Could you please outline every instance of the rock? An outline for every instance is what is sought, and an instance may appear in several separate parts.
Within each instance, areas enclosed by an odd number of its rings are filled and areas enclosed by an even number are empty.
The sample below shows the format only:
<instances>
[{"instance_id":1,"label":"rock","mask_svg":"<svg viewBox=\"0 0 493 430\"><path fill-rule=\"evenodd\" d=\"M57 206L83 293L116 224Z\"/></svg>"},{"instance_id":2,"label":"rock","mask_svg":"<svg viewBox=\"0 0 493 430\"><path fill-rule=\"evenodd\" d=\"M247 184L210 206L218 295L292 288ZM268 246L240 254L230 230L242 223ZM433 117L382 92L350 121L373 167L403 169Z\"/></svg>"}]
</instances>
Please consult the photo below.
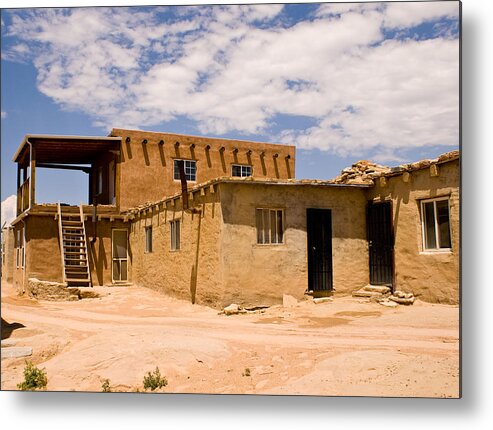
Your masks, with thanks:
<instances>
[{"instance_id":1,"label":"rock","mask_svg":"<svg viewBox=\"0 0 493 430\"><path fill-rule=\"evenodd\" d=\"M405 293L405 297L404 298L408 299L413 298L413 294L411 293Z\"/></svg>"},{"instance_id":2,"label":"rock","mask_svg":"<svg viewBox=\"0 0 493 430\"><path fill-rule=\"evenodd\" d=\"M391 300L399 304L405 305L409 305L413 304L415 299L414 297L410 298L406 298L396 297L395 295L391 295L389 298L389 300Z\"/></svg>"},{"instance_id":3,"label":"rock","mask_svg":"<svg viewBox=\"0 0 493 430\"><path fill-rule=\"evenodd\" d=\"M401 298L405 298L405 293L399 290L397 290L392 294L396 297Z\"/></svg>"},{"instance_id":4,"label":"rock","mask_svg":"<svg viewBox=\"0 0 493 430\"><path fill-rule=\"evenodd\" d=\"M35 278L28 278L26 291L29 297L40 300L63 301L74 301L79 300L79 289L76 287L68 287L64 284L56 282L42 281Z\"/></svg>"},{"instance_id":5,"label":"rock","mask_svg":"<svg viewBox=\"0 0 493 430\"><path fill-rule=\"evenodd\" d=\"M1 351L1 359L12 358L18 358L22 357L31 356L32 354L32 348L30 347L8 347L6 348L2 348Z\"/></svg>"},{"instance_id":6,"label":"rock","mask_svg":"<svg viewBox=\"0 0 493 430\"><path fill-rule=\"evenodd\" d=\"M319 304L328 302L332 302L334 300L330 297L321 297L319 298L314 298L313 301L315 304Z\"/></svg>"},{"instance_id":7,"label":"rock","mask_svg":"<svg viewBox=\"0 0 493 430\"><path fill-rule=\"evenodd\" d=\"M233 315L238 314L240 309L238 304L232 304L224 308L224 313L227 315Z\"/></svg>"},{"instance_id":8,"label":"rock","mask_svg":"<svg viewBox=\"0 0 493 430\"><path fill-rule=\"evenodd\" d=\"M283 294L283 307L292 307L296 306L298 302L297 299L292 296L287 294Z\"/></svg>"},{"instance_id":9,"label":"rock","mask_svg":"<svg viewBox=\"0 0 493 430\"><path fill-rule=\"evenodd\" d=\"M1 340L1 347L9 347L14 346L16 345L16 341L9 339L3 339L5 340Z\"/></svg>"},{"instance_id":10,"label":"rock","mask_svg":"<svg viewBox=\"0 0 493 430\"><path fill-rule=\"evenodd\" d=\"M399 305L395 301L391 301L387 299L383 300L378 301L379 304L383 306L390 307L398 307Z\"/></svg>"}]
</instances>

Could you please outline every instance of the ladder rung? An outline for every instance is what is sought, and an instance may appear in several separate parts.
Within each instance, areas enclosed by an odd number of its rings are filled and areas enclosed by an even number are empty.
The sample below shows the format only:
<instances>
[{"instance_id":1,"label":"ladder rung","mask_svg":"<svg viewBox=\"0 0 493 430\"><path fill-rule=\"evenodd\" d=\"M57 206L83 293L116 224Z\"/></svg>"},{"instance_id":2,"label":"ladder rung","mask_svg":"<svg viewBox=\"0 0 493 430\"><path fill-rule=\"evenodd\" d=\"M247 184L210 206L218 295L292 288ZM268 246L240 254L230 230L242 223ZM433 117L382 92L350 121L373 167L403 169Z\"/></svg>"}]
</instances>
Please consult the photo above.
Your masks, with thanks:
<instances>
[{"instance_id":1,"label":"ladder rung","mask_svg":"<svg viewBox=\"0 0 493 430\"><path fill-rule=\"evenodd\" d=\"M68 278L67 277L66 282L90 282L89 278L82 279L78 278Z\"/></svg>"},{"instance_id":2,"label":"ladder rung","mask_svg":"<svg viewBox=\"0 0 493 430\"><path fill-rule=\"evenodd\" d=\"M78 225L82 226L83 223L79 220L80 221L72 220L63 220L62 218L62 226L66 225L71 226Z\"/></svg>"},{"instance_id":3,"label":"ladder rung","mask_svg":"<svg viewBox=\"0 0 493 430\"><path fill-rule=\"evenodd\" d=\"M82 237L84 236L83 233L63 233L63 237L65 238L66 237Z\"/></svg>"},{"instance_id":4,"label":"ladder rung","mask_svg":"<svg viewBox=\"0 0 493 430\"><path fill-rule=\"evenodd\" d=\"M81 251L65 251L64 254L67 255L67 254L72 255L76 255L74 254L80 255L84 255L86 254L85 250Z\"/></svg>"}]
</instances>

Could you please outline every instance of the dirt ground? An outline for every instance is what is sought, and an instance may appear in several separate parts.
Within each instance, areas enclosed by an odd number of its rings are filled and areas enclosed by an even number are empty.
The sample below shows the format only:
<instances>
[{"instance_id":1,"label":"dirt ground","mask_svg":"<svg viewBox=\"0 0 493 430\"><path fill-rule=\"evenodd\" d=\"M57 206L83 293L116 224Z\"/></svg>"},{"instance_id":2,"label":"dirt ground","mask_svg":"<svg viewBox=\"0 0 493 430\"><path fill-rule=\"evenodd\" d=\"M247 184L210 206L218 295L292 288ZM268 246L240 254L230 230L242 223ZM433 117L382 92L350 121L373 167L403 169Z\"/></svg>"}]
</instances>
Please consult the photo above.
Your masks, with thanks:
<instances>
[{"instance_id":1,"label":"dirt ground","mask_svg":"<svg viewBox=\"0 0 493 430\"><path fill-rule=\"evenodd\" d=\"M29 359L40 368L45 368L48 378L48 390L102 391L102 382L108 378L113 391L143 391L143 377L157 366L168 381L168 385L160 391L178 393L235 393L355 396L382 396L459 397L459 310L458 306L436 305L417 301L413 306L392 308L350 297L336 297L332 302L315 304L310 300L302 301L293 307L276 306L266 309L264 313L226 316L213 309L164 296L149 289L136 287L94 287L100 297L72 302L39 301L17 296L10 284L3 284L1 310L6 324L2 328L2 339L8 338L19 346L33 347L33 354ZM25 358L6 358L1 361L1 390L14 390L23 377Z\"/></svg>"}]
</instances>

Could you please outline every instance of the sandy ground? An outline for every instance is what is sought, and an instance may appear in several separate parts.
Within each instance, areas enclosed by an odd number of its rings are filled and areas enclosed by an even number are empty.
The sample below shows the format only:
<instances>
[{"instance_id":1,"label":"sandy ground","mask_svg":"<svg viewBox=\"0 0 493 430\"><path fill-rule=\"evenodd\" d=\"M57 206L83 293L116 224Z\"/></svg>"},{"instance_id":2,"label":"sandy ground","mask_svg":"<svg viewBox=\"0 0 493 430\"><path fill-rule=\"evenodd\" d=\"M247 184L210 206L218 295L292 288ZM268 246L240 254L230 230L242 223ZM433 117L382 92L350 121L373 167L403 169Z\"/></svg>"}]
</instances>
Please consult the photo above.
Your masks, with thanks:
<instances>
[{"instance_id":1,"label":"sandy ground","mask_svg":"<svg viewBox=\"0 0 493 430\"><path fill-rule=\"evenodd\" d=\"M148 289L136 287L99 287L93 288L101 297L73 302L37 301L17 296L10 285L2 284L2 318L10 325L2 327L2 337L16 342L16 346L29 346L33 348L32 362L47 372L49 390L102 391L102 381L109 379L113 391L143 391L143 376L157 367L170 383L161 391L179 393L231 393L383 396L459 397L459 308L455 306L434 305L417 301L413 306L389 308L361 299L339 297L328 303L315 304L311 301L302 301L293 307L274 306L259 314L224 316L215 310L165 296ZM1 361L1 390L13 390L23 378L24 358L13 359L7 358Z\"/></svg>"}]
</instances>

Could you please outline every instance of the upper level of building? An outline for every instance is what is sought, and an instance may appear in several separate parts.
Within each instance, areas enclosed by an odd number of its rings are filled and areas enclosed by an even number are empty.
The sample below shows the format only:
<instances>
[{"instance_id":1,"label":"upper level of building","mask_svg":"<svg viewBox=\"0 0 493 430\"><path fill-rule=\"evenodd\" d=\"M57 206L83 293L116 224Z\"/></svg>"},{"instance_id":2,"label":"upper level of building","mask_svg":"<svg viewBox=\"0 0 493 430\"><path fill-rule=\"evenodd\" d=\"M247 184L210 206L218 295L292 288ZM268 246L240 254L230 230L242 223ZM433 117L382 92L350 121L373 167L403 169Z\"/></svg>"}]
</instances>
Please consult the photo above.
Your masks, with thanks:
<instances>
[{"instance_id":1,"label":"upper level of building","mask_svg":"<svg viewBox=\"0 0 493 430\"><path fill-rule=\"evenodd\" d=\"M180 191L181 186L177 160L184 160L186 177L191 186L220 177L252 176L258 178L291 179L295 174L295 147L293 146L246 141L131 130L113 129L110 136L121 138L120 161L121 165L120 182L120 208L124 210L146 202L156 201Z\"/></svg>"},{"instance_id":2,"label":"upper level of building","mask_svg":"<svg viewBox=\"0 0 493 430\"><path fill-rule=\"evenodd\" d=\"M239 177L250 176L260 179L289 179L295 177L295 146L164 133L119 129L113 129L108 137L79 136L26 135L14 156L13 161L17 163L17 215L44 203L43 212L50 209L49 202L36 202L36 169L42 168L78 170L88 174L88 205L96 204L108 206L102 211L115 214L140 205L162 199L181 190L181 185L178 162L183 160L187 182L192 186L221 177Z\"/></svg>"}]
</instances>

